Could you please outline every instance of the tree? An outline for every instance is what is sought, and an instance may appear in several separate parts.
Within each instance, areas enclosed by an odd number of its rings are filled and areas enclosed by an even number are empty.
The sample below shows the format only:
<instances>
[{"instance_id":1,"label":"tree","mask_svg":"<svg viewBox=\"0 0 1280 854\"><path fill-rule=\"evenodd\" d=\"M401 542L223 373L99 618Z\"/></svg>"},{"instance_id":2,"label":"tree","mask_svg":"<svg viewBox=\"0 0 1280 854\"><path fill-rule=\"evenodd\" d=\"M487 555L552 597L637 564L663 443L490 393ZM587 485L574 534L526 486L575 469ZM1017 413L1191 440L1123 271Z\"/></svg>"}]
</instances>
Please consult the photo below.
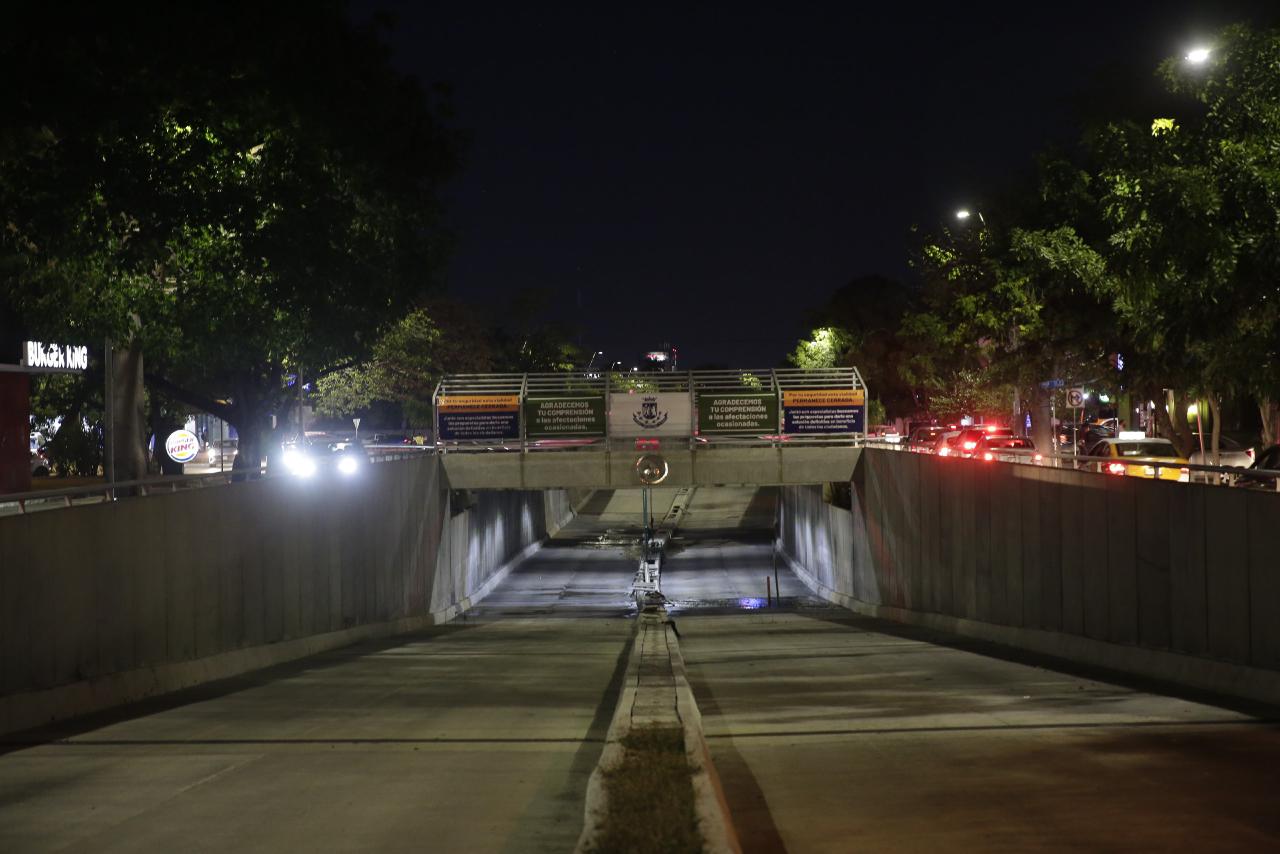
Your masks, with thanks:
<instances>
[{"instance_id":1,"label":"tree","mask_svg":"<svg viewBox=\"0 0 1280 854\"><path fill-rule=\"evenodd\" d=\"M1280 31L1256 32L1241 25L1221 32L1208 67L1193 68L1178 60L1167 60L1160 70L1172 91L1188 96L1176 114L1142 122L1113 122L1089 140L1096 171L1098 205L1111 232L1104 250L1110 275L1099 279L1099 293L1109 300L1149 380L1153 400L1159 389L1170 389L1167 404L1156 408L1166 433L1185 455L1197 444L1182 413L1196 396L1205 395L1214 416L1213 449L1217 449L1221 402L1226 395L1252 394L1259 402L1266 442L1275 441L1276 401L1280 399L1277 350L1280 332L1280 155L1274 143L1280 136L1280 70L1274 60L1280 49Z\"/></svg>"},{"instance_id":2,"label":"tree","mask_svg":"<svg viewBox=\"0 0 1280 854\"><path fill-rule=\"evenodd\" d=\"M495 350L495 370L507 372L564 372L583 369L589 361L589 357L575 341L573 330L555 318L554 310L558 302L556 291L544 288L525 288L514 295L507 303L494 332Z\"/></svg>"},{"instance_id":3,"label":"tree","mask_svg":"<svg viewBox=\"0 0 1280 854\"><path fill-rule=\"evenodd\" d=\"M1212 409L1216 450L1223 399L1250 395L1259 403L1265 442L1274 442L1280 413L1280 201L1280 65L1280 33L1235 26L1221 32L1207 66L1194 68L1179 60L1168 60L1160 70L1171 96L1158 116L1109 118L1086 134L1076 152L1048 152L1041 158L1035 187L1017 189L989 208L977 227L940 230L922 239L915 262L924 280L923 308L906 314L899 336L919 343L901 368L908 379L951 394L964 371L981 383L1009 383L1036 396L1040 411L1048 399L1036 380L1054 378L1084 385L1121 378L1105 361L1108 353L1124 353L1126 385L1154 401L1162 431L1187 455L1196 441L1184 415L1188 403L1203 395Z\"/></svg>"},{"instance_id":4,"label":"tree","mask_svg":"<svg viewBox=\"0 0 1280 854\"><path fill-rule=\"evenodd\" d=\"M799 343L787 360L793 365L819 367L838 365L857 367L869 388L883 405L882 421L886 417L909 417L921 409L918 389L904 380L900 368L912 351L912 341L898 334L904 315L915 306L919 292L904 283L880 276L869 275L856 277L838 290L811 316L815 328L807 340Z\"/></svg>"},{"instance_id":5,"label":"tree","mask_svg":"<svg viewBox=\"0 0 1280 854\"><path fill-rule=\"evenodd\" d=\"M922 241L916 263L927 283L922 309L905 317L903 334L919 344L902 369L912 380L930 390L931 408L937 415L981 414L999 418L1020 417L1025 400L1034 408L1033 436L1043 447L1052 447L1049 394L1040 383L1047 379L1084 380L1105 357L1098 336L1105 326L1098 323L1097 301L1088 297L1087 282L1100 268L1095 255L1069 227L1024 227L1052 222L1054 213L1043 208L1017 211L996 207L996 216L984 218L979 227L956 232L946 228ZM986 224L991 220L1025 224L996 230ZM1004 400L1003 406L993 407L992 400ZM970 409L955 409L968 400ZM1041 175L1042 186L1050 176Z\"/></svg>"},{"instance_id":6,"label":"tree","mask_svg":"<svg viewBox=\"0 0 1280 854\"><path fill-rule=\"evenodd\" d=\"M99 341L104 335L146 353L147 382L171 398L218 415L235 426L242 440L236 466L256 464L267 419L290 398L284 375L322 376L366 357L378 336L434 286L450 242L440 220L439 189L457 165L457 143L420 87L394 71L374 33L352 27L340 2L310 6L303 12L282 5L240 4L81 9L75 16L37 5L13 16L1 46L6 124L0 135L0 282L33 331Z\"/></svg>"},{"instance_id":7,"label":"tree","mask_svg":"<svg viewBox=\"0 0 1280 854\"><path fill-rule=\"evenodd\" d=\"M848 333L839 327L825 326L813 330L808 338L800 341L787 359L791 365L804 369L814 369L831 368L843 364L849 353L852 341Z\"/></svg>"},{"instance_id":8,"label":"tree","mask_svg":"<svg viewBox=\"0 0 1280 854\"><path fill-rule=\"evenodd\" d=\"M394 325L373 347L371 359L367 363L346 368L322 378L317 387L316 408L323 413L333 415L351 415L378 400L398 403L410 420L423 421L430 419L433 394L442 375L446 373L480 373L493 370L495 356L491 343L492 333L466 305L442 300L411 312Z\"/></svg>"}]
</instances>

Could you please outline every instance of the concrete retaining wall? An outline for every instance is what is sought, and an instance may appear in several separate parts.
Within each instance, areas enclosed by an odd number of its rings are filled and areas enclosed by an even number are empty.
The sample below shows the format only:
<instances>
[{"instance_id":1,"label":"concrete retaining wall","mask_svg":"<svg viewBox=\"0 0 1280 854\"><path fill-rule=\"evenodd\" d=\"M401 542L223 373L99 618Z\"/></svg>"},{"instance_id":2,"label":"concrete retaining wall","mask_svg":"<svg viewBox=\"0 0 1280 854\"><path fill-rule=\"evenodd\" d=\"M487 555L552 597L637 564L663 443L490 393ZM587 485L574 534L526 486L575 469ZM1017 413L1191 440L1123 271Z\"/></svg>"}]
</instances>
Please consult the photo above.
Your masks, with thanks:
<instances>
[{"instance_id":1,"label":"concrete retaining wall","mask_svg":"<svg viewBox=\"0 0 1280 854\"><path fill-rule=\"evenodd\" d=\"M565 497L526 492L451 493L437 458L427 457L370 466L364 478L327 489L322 482L276 479L0 518L0 731L11 731L307 655L369 637L413 630L452 618L488 589L511 561L531 549L573 512ZM465 496L464 509L452 505Z\"/></svg>"},{"instance_id":2,"label":"concrete retaining wall","mask_svg":"<svg viewBox=\"0 0 1280 854\"><path fill-rule=\"evenodd\" d=\"M823 596L863 611L983 637L1042 652L1242 696L1280 701L1280 494L1153 481L1039 467L992 464L873 449L865 450L852 479L852 512L825 505L816 487L790 487L782 489L780 546Z\"/></svg>"}]
</instances>

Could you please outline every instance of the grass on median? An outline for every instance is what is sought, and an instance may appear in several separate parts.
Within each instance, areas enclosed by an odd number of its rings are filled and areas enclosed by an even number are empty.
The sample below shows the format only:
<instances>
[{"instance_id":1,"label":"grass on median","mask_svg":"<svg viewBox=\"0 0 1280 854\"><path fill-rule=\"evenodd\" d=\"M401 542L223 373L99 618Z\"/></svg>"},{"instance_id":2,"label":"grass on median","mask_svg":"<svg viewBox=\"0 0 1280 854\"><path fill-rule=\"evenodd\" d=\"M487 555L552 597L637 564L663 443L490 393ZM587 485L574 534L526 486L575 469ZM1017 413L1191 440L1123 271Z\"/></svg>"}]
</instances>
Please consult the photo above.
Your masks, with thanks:
<instances>
[{"instance_id":1,"label":"grass on median","mask_svg":"<svg viewBox=\"0 0 1280 854\"><path fill-rule=\"evenodd\" d=\"M635 728L623 740L624 755L622 761L604 775L607 809L604 824L595 842L594 850L600 852L663 852L695 854L702 851L702 841L697 825L690 769L685 754L683 732L680 727L652 726Z\"/></svg>"}]
</instances>

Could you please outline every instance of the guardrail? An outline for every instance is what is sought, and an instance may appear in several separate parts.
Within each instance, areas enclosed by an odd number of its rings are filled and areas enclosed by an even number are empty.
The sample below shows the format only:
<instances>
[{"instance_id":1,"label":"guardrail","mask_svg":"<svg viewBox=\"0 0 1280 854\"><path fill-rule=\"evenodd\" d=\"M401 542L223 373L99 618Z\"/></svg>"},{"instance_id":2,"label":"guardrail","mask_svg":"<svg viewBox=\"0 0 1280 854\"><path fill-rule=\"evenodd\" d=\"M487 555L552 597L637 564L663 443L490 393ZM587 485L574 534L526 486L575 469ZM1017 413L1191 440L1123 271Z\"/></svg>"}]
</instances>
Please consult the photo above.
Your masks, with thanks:
<instances>
[{"instance_id":1,"label":"guardrail","mask_svg":"<svg viewBox=\"0 0 1280 854\"><path fill-rule=\"evenodd\" d=\"M439 450L541 450L605 444L612 450L615 440L655 437L670 448L709 437L741 439L754 444L774 436L795 439L826 434L848 439L865 431L866 386L856 367L823 369L750 369L641 373L450 374L442 378L433 395L436 443Z\"/></svg>"},{"instance_id":2,"label":"guardrail","mask_svg":"<svg viewBox=\"0 0 1280 854\"><path fill-rule=\"evenodd\" d=\"M1153 469L1150 474L1135 475L1141 478L1171 480L1159 477L1159 473L1167 469L1176 469L1185 476L1177 481L1208 485L1280 491L1280 471L1275 470L1164 461L1138 457L1104 457L1005 448L994 450L994 459L984 460L977 456L950 456L941 458L949 461L1035 465L1097 473L1109 476L1129 476L1128 467L1141 466ZM865 441L864 446L890 450L932 454L928 451L911 451L906 442L896 443L871 440ZM1123 466L1124 470L1109 470L1113 466Z\"/></svg>"},{"instance_id":3,"label":"guardrail","mask_svg":"<svg viewBox=\"0 0 1280 854\"><path fill-rule=\"evenodd\" d=\"M513 453L579 452L584 453L622 452L660 450L695 450L722 447L777 447L800 446L861 447L866 441L863 434L827 434L739 436L725 436L594 438L531 440L465 440L442 442L428 449L442 454L499 452Z\"/></svg>"},{"instance_id":4,"label":"guardrail","mask_svg":"<svg viewBox=\"0 0 1280 854\"><path fill-rule=\"evenodd\" d=\"M286 472L269 473L262 469L255 473L244 470L227 470L200 474L163 476L109 483L105 482L60 489L34 490L20 493L0 494L0 516L64 508L82 504L101 503L132 498L142 498L157 494L168 494L184 489L203 488L228 485L244 480L285 479L293 476ZM409 446L367 447L366 454L372 464L416 457L434 450L431 446Z\"/></svg>"}]
</instances>

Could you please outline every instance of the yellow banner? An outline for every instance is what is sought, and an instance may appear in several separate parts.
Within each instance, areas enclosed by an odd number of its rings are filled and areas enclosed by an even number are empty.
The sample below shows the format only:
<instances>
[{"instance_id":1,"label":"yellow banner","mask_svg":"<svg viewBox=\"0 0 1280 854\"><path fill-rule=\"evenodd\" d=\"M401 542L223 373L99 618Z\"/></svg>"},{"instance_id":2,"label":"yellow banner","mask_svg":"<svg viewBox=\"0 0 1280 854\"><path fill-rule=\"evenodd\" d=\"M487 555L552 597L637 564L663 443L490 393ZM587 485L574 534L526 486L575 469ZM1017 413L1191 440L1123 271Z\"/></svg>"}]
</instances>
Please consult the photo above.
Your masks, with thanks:
<instances>
[{"instance_id":1,"label":"yellow banner","mask_svg":"<svg viewBox=\"0 0 1280 854\"><path fill-rule=\"evenodd\" d=\"M440 397L437 404L438 412L478 412L519 411L519 394L505 395L474 395L456 395Z\"/></svg>"},{"instance_id":2,"label":"yellow banner","mask_svg":"<svg viewBox=\"0 0 1280 854\"><path fill-rule=\"evenodd\" d=\"M843 407L863 405L865 401L865 392L861 389L806 389L802 390L783 390L783 407Z\"/></svg>"}]
</instances>

